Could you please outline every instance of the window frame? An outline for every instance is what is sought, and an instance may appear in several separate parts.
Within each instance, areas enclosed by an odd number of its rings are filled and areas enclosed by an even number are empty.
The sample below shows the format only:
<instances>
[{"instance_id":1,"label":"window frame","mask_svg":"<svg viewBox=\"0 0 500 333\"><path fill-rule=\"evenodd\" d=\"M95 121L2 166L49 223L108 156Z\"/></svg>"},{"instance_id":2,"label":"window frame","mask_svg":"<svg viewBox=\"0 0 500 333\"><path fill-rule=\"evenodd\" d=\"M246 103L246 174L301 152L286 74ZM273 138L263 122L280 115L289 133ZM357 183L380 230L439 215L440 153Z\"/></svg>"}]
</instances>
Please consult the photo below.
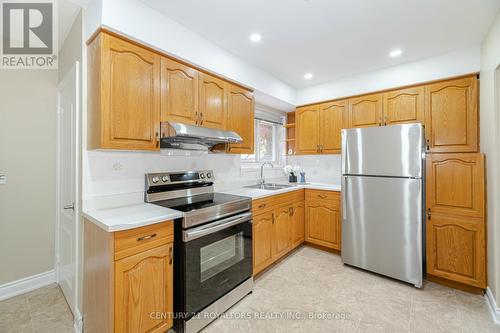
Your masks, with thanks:
<instances>
[{"instance_id":1,"label":"window frame","mask_svg":"<svg viewBox=\"0 0 500 333\"><path fill-rule=\"evenodd\" d=\"M284 125L280 124L280 123L259 118L254 118L254 154L241 154L241 160L242 164L252 165L259 164L264 162L268 162L272 163L277 166L284 164L280 156L286 148L284 145L279 138L279 133L280 126L284 131ZM259 123L264 123L272 125L272 139L273 143L272 148L272 160L262 160L262 156L260 156L259 149L260 132L260 128ZM281 150L279 147L280 144L283 144L283 148ZM253 158L249 158L249 157L253 155Z\"/></svg>"}]
</instances>

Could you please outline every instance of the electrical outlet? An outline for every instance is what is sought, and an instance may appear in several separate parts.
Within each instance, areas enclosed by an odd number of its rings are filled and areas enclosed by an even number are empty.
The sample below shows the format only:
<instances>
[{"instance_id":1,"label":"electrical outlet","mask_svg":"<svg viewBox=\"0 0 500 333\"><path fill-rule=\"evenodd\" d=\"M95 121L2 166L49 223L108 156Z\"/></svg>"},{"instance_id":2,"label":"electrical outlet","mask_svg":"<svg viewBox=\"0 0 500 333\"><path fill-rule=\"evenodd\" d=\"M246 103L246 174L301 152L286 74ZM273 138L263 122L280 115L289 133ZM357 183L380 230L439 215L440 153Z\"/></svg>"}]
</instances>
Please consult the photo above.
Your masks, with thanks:
<instances>
[{"instance_id":1,"label":"electrical outlet","mask_svg":"<svg viewBox=\"0 0 500 333\"><path fill-rule=\"evenodd\" d=\"M0 175L0 185L3 185L7 183L7 176L5 175Z\"/></svg>"}]
</instances>

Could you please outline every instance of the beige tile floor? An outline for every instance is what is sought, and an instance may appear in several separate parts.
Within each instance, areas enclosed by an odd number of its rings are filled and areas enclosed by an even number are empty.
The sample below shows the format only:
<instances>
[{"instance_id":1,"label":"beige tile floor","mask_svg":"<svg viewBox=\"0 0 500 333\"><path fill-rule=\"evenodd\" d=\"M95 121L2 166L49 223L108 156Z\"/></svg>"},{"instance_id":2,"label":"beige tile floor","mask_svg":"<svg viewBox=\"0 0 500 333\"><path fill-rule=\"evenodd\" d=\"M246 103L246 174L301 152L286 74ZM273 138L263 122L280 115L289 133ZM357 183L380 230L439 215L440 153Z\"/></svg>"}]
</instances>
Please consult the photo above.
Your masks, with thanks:
<instances>
[{"instance_id":1,"label":"beige tile floor","mask_svg":"<svg viewBox=\"0 0 500 333\"><path fill-rule=\"evenodd\" d=\"M60 333L73 332L73 316L58 285L53 284L46 287L18 296L0 302L0 333L35 332Z\"/></svg>"},{"instance_id":2,"label":"beige tile floor","mask_svg":"<svg viewBox=\"0 0 500 333\"><path fill-rule=\"evenodd\" d=\"M301 247L297 251L260 277L255 282L254 291L228 311L227 316L219 319L207 327L203 333L224 332L391 332L500 332L500 326L494 325L484 297L459 291L429 282L420 290L406 284L343 265L340 260L340 256L308 247ZM264 319L275 313L288 313L301 313L307 317L311 314L331 313L332 319L300 319L296 320L274 319ZM261 312L265 313L257 319L241 319L242 314L254 317Z\"/></svg>"},{"instance_id":3,"label":"beige tile floor","mask_svg":"<svg viewBox=\"0 0 500 333\"><path fill-rule=\"evenodd\" d=\"M428 282L420 291L411 286L343 265L339 256L308 247L302 247L258 278L255 282L254 291L229 310L225 318L220 318L206 328L202 333L223 332L271 332L404 332L500 332L500 326L494 325L483 296L473 295ZM15 332L72 332L72 315L57 285L53 285L0 302L0 333ZM283 319L276 316L286 315L307 317L299 319ZM330 319L310 319L309 314L317 316L330 316Z\"/></svg>"}]
</instances>

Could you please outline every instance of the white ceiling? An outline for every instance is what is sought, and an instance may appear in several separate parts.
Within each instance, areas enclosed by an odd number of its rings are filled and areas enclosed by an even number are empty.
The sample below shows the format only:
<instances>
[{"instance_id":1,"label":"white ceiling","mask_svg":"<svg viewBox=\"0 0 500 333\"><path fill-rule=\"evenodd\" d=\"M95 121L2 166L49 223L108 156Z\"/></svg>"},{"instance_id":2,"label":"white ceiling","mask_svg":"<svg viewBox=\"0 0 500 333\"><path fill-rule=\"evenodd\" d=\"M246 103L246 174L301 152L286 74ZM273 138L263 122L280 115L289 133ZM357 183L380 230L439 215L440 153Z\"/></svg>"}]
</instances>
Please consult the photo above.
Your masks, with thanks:
<instances>
[{"instance_id":1,"label":"white ceiling","mask_svg":"<svg viewBox=\"0 0 500 333\"><path fill-rule=\"evenodd\" d=\"M270 73L279 79L296 88L317 84L347 76L433 56L479 44L486 33L500 5L500 0L304 0L140 0L146 4L230 52ZM401 48L404 54L397 58L390 58L387 53L394 48ZM256 32L262 35L262 42L255 44L249 41L249 35ZM312 80L305 80L303 76L307 71L315 74Z\"/></svg>"}]
</instances>

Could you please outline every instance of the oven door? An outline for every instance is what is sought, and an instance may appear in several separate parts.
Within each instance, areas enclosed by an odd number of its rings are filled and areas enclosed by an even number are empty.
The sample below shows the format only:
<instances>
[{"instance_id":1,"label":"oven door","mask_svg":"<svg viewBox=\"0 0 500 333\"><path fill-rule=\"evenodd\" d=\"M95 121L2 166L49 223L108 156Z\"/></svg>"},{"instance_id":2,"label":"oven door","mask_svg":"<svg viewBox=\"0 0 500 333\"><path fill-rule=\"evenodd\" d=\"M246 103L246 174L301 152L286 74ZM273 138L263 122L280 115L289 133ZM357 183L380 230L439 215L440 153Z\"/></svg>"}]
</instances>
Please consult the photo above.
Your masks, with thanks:
<instances>
[{"instance_id":1,"label":"oven door","mask_svg":"<svg viewBox=\"0 0 500 333\"><path fill-rule=\"evenodd\" d=\"M252 212L240 214L198 227L183 231L183 250L184 306L184 310L189 317L202 310L252 276Z\"/></svg>"}]
</instances>

